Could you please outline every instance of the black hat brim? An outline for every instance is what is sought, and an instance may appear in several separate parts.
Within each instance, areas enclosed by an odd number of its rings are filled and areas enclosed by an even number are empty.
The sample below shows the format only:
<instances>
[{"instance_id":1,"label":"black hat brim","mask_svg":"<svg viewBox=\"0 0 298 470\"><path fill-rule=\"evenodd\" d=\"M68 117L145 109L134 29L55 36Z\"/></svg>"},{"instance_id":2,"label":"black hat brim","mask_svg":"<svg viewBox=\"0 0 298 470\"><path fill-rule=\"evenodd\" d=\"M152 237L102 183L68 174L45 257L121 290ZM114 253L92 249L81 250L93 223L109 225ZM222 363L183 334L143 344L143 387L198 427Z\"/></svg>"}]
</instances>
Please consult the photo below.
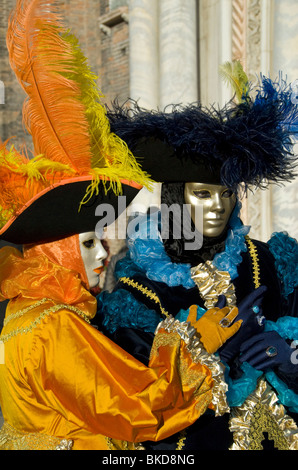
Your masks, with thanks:
<instances>
[{"instance_id":1,"label":"black hat brim","mask_svg":"<svg viewBox=\"0 0 298 470\"><path fill-rule=\"evenodd\" d=\"M96 230L96 227L113 223L132 201L141 188L134 187L127 184L122 184L121 201L112 189L105 191L103 184L99 184L98 193L94 193L92 197L88 202L81 204L91 180L64 183L52 188L37 198L8 224L2 230L0 238L11 243L24 245L25 244L35 244L48 242L65 238L77 234ZM101 210L96 211L99 205ZM109 212L103 210L106 207Z\"/></svg>"},{"instance_id":2,"label":"black hat brim","mask_svg":"<svg viewBox=\"0 0 298 470\"><path fill-rule=\"evenodd\" d=\"M153 180L160 183L185 182L192 182L199 181L203 183L216 184L222 184L221 179L221 167L222 165L220 161L213 161L210 165L208 159L200 159L196 155L196 159L188 158L179 158L173 147L166 142L154 137L148 138L141 138L132 149L135 156L138 160L143 170L149 174Z\"/></svg>"}]
</instances>

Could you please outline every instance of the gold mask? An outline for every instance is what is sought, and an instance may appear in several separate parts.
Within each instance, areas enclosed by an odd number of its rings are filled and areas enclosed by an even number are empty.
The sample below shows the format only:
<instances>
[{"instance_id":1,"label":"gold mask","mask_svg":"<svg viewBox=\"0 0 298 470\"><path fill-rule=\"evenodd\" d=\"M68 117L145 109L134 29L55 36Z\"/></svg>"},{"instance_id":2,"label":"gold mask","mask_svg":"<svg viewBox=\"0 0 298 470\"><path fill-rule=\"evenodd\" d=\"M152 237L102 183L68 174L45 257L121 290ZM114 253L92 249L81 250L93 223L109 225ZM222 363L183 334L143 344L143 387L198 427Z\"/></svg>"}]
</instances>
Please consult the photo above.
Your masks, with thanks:
<instances>
[{"instance_id":1,"label":"gold mask","mask_svg":"<svg viewBox=\"0 0 298 470\"><path fill-rule=\"evenodd\" d=\"M195 220L195 211L196 207L201 206L203 207L203 235L206 237L217 237L222 234L228 222L232 212L236 204L236 197L233 191L225 186L210 184L190 182L185 184L185 188L184 195L185 203L191 205L191 217L198 230L199 230Z\"/></svg>"}]
</instances>

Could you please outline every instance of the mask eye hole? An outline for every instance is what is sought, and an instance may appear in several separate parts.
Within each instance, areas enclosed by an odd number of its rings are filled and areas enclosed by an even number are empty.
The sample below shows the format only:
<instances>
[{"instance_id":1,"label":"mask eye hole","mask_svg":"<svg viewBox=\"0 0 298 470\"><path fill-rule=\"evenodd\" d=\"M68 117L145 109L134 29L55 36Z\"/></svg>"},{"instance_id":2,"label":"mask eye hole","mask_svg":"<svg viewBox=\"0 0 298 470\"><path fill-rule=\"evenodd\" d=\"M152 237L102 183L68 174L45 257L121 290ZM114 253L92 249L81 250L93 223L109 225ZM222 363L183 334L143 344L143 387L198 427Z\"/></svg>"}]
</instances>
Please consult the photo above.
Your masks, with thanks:
<instances>
[{"instance_id":1,"label":"mask eye hole","mask_svg":"<svg viewBox=\"0 0 298 470\"><path fill-rule=\"evenodd\" d=\"M193 193L198 199L206 199L211 197L211 194L209 190L203 189L201 190L194 190Z\"/></svg>"},{"instance_id":2,"label":"mask eye hole","mask_svg":"<svg viewBox=\"0 0 298 470\"><path fill-rule=\"evenodd\" d=\"M231 189L228 189L224 190L221 196L224 198L231 198L234 194L234 193Z\"/></svg>"},{"instance_id":3,"label":"mask eye hole","mask_svg":"<svg viewBox=\"0 0 298 470\"><path fill-rule=\"evenodd\" d=\"M95 243L94 239L90 239L85 241L84 240L83 244L85 248L89 249L94 248L95 244Z\"/></svg>"}]
</instances>

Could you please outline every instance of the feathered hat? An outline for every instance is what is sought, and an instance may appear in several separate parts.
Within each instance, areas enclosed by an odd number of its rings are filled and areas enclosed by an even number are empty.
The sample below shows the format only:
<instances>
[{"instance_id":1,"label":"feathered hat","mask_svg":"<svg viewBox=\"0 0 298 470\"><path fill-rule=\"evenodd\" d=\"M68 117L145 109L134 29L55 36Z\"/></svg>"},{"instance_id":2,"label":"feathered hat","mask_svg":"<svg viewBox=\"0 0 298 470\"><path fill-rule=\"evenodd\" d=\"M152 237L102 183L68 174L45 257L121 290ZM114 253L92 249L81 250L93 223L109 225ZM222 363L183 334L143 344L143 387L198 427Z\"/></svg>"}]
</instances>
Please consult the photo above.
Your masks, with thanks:
<instances>
[{"instance_id":1,"label":"feathered hat","mask_svg":"<svg viewBox=\"0 0 298 470\"><path fill-rule=\"evenodd\" d=\"M34 147L33 158L28 158L28 151L19 152L8 142L0 142L0 238L16 244L37 243L66 237L81 232L93 231L100 218L95 216L95 209L101 202L113 205L117 217L117 196L123 194L128 205L143 185L148 186L149 182L148 176L144 173L124 141L111 131L105 108L102 103L102 96L96 85L96 77L91 71L75 37L63 27L56 2L52 0L18 0L8 24L7 43L11 66L27 96L23 108L24 123L32 138Z\"/></svg>"},{"instance_id":2,"label":"feathered hat","mask_svg":"<svg viewBox=\"0 0 298 470\"><path fill-rule=\"evenodd\" d=\"M140 108L137 103L132 103L131 108L114 103L108 114L112 130L122 138L136 157L140 158L143 169L149 172L154 180L161 182L201 182L225 185L234 189L241 185L245 187L266 187L267 183L288 181L294 178L297 158L294 153L292 137L298 134L298 107L293 99L293 90L281 77L276 83L265 77L261 77L259 85L255 90L251 90L248 79L240 63L226 63L221 69L221 74L233 84L235 96L228 104L221 109L214 107L206 108L197 103L186 106L173 106L163 111L148 111Z\"/></svg>"}]
</instances>

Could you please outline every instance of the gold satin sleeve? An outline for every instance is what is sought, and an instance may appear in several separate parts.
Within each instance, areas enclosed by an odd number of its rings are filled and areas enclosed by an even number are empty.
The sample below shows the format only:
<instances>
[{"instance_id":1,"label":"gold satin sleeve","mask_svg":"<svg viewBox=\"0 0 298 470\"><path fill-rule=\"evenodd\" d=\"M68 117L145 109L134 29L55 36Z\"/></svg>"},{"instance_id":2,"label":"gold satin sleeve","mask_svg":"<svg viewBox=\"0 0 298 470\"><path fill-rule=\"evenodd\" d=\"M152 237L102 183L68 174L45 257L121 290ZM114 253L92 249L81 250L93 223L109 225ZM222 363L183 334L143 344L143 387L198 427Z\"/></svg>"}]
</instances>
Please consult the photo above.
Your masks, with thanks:
<instances>
[{"instance_id":1,"label":"gold satin sleeve","mask_svg":"<svg viewBox=\"0 0 298 470\"><path fill-rule=\"evenodd\" d=\"M210 370L206 366L193 362L185 344L177 333L162 331L156 335L154 348L149 367L144 366L99 332L74 314L65 310L44 319L44 323L35 329L31 344L27 343L27 358L25 367L28 383L40 404L57 410L68 421L94 434L102 434L115 439L133 442L162 439L179 431L191 424L206 410L212 399L212 378ZM37 421L43 419L41 415L31 418Z\"/></svg>"}]
</instances>

